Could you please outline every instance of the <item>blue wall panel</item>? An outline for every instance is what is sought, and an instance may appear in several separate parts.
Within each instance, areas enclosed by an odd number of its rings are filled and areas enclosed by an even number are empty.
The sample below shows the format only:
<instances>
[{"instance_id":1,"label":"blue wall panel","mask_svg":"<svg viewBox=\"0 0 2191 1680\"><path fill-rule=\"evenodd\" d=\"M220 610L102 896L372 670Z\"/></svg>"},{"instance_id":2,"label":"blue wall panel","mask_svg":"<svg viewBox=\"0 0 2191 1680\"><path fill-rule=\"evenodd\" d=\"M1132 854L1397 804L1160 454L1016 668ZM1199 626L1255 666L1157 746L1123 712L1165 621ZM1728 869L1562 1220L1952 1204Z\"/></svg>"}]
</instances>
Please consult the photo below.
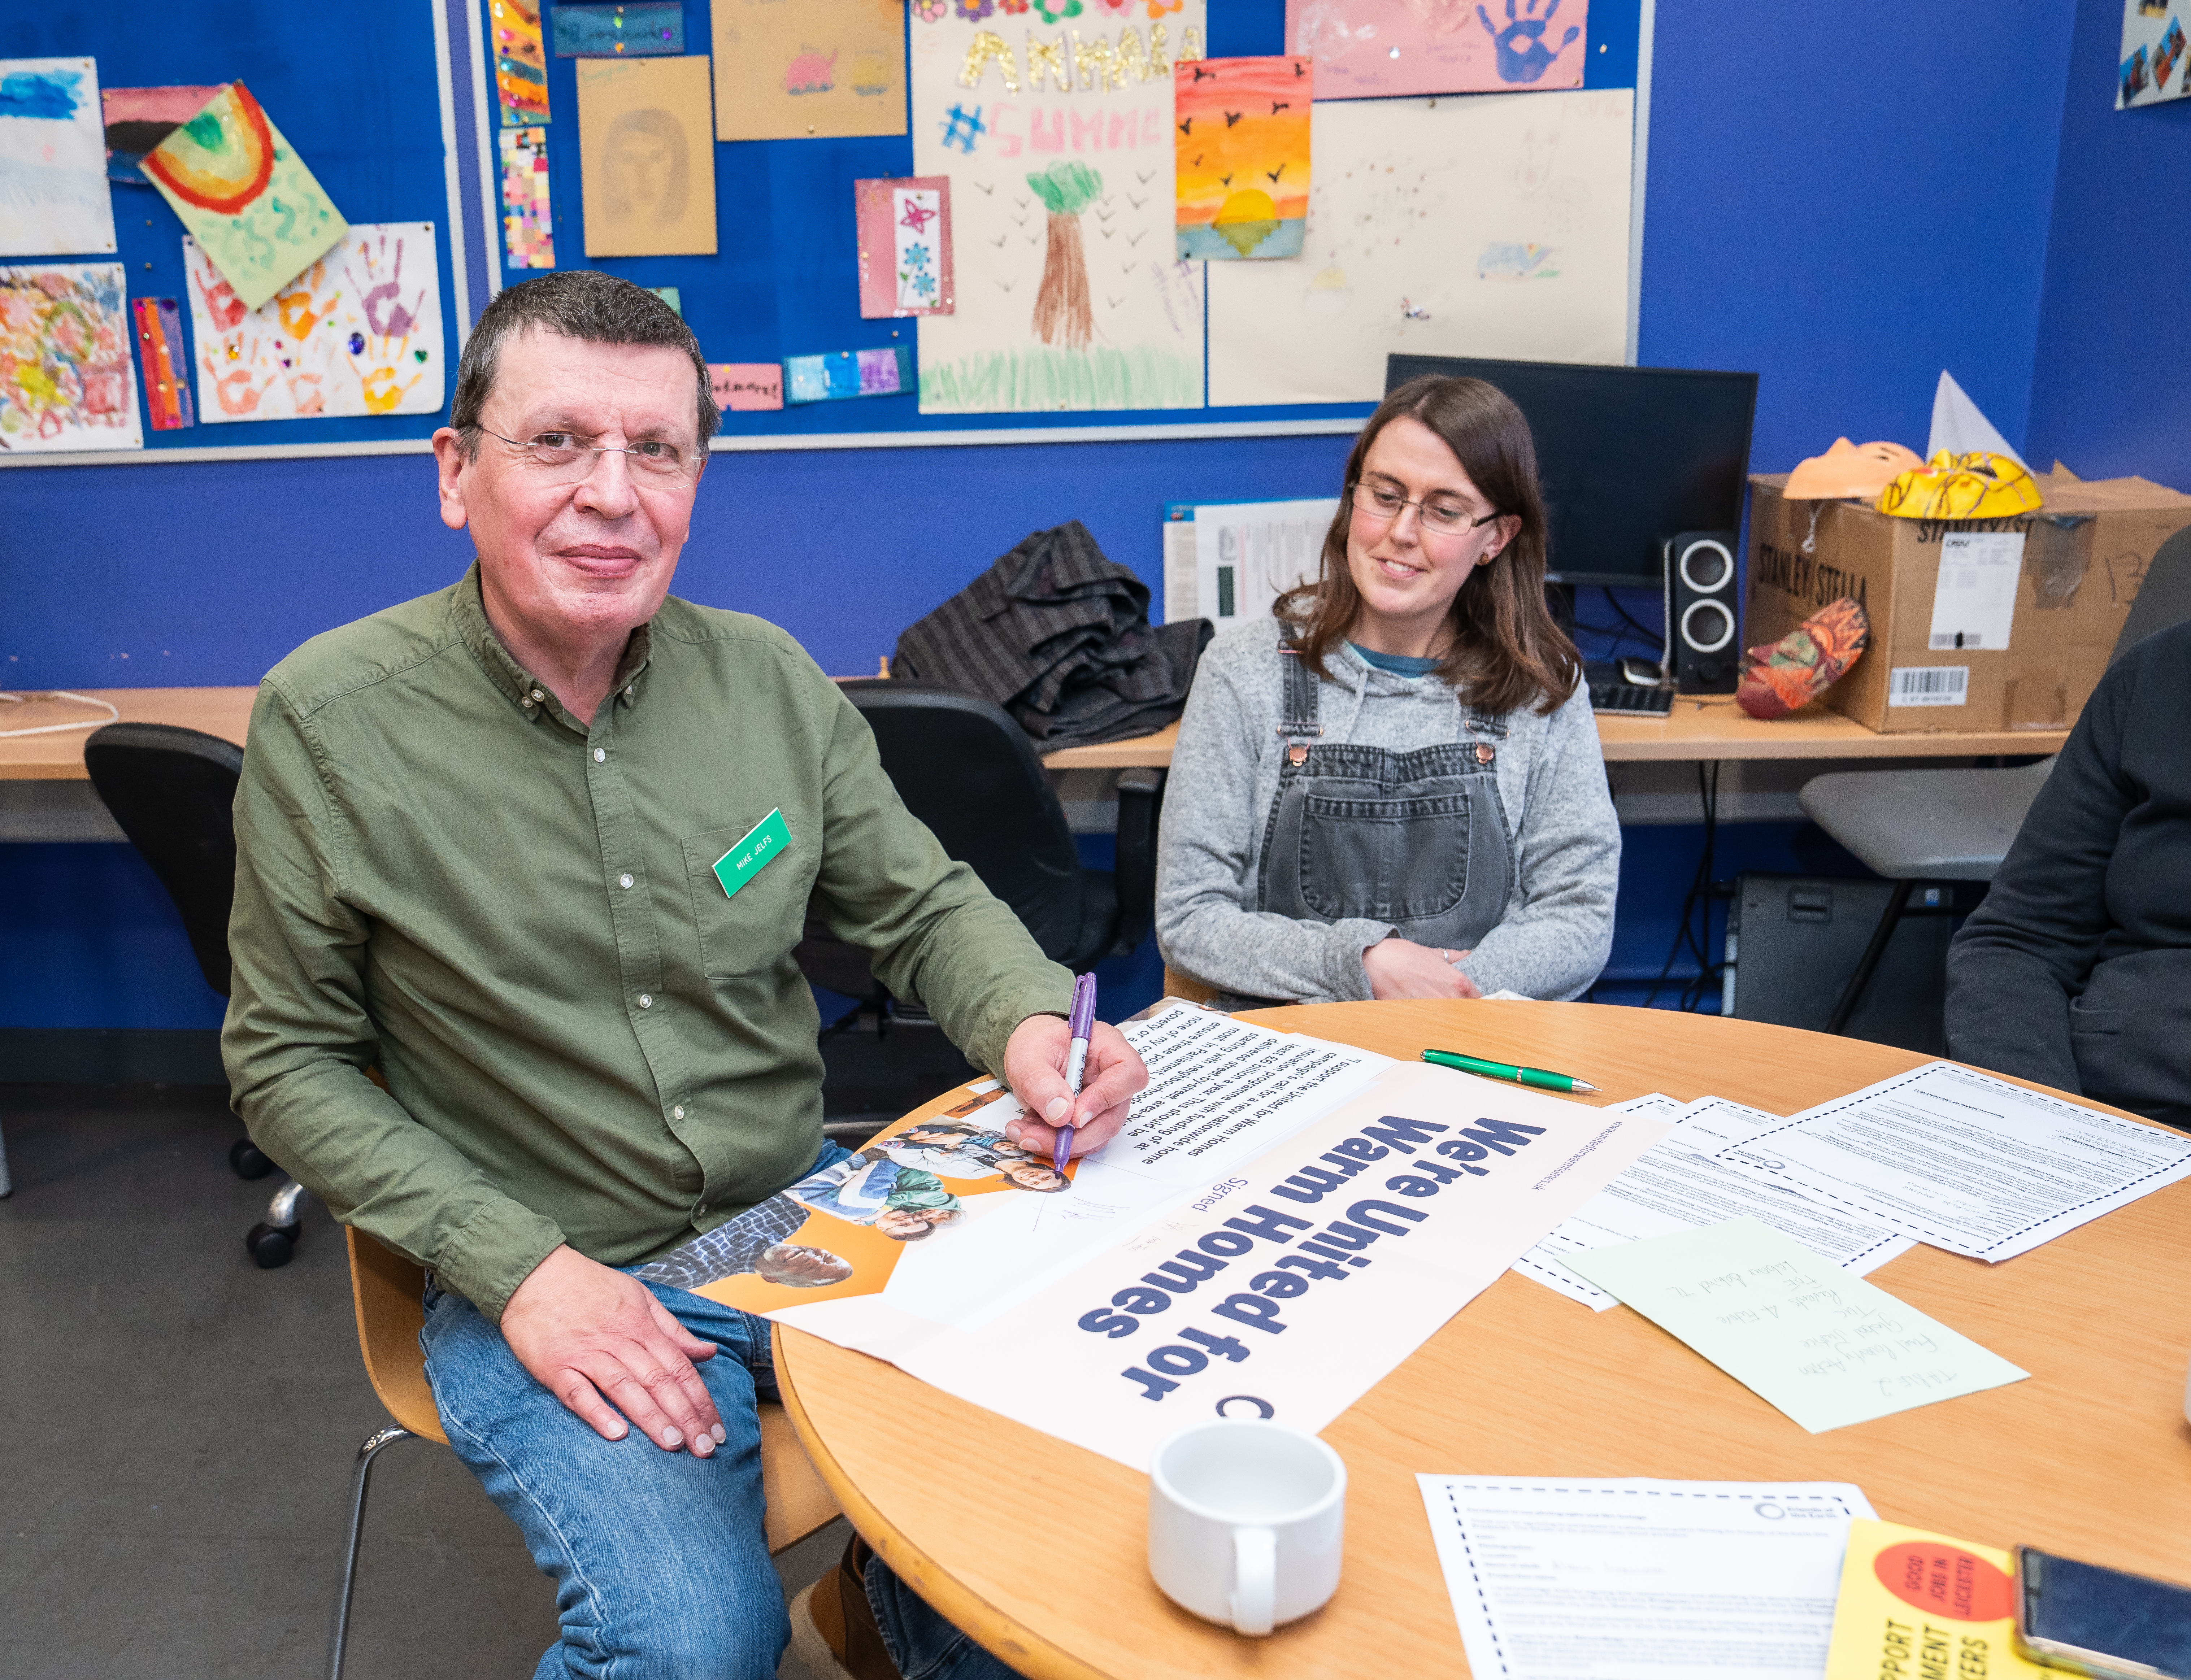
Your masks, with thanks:
<instances>
[{"instance_id":1,"label":"blue wall panel","mask_svg":"<svg viewBox=\"0 0 2191 1680\"><path fill-rule=\"evenodd\" d=\"M2172 209L2191 201L2191 100L2119 112L2112 109L2122 8L2112 0L2082 0L2071 59L2033 396L2029 449L2034 465L2060 458L2086 478L2139 474L2177 488L2191 488L2191 391L2171 352L2182 299L2191 293L2191 226Z\"/></svg>"},{"instance_id":2,"label":"blue wall panel","mask_svg":"<svg viewBox=\"0 0 2191 1680\"><path fill-rule=\"evenodd\" d=\"M1834 7L1659 6L1656 32L1639 360L1648 364L1760 371L1754 470L1785 470L1841 435L1925 447L1938 373L1947 367L2013 443L2027 424L2074 0L2006 0L1967 16L1968 27L1919 46L1909 32L1935 28L1893 0L1855 0Z\"/></svg>"}]
</instances>

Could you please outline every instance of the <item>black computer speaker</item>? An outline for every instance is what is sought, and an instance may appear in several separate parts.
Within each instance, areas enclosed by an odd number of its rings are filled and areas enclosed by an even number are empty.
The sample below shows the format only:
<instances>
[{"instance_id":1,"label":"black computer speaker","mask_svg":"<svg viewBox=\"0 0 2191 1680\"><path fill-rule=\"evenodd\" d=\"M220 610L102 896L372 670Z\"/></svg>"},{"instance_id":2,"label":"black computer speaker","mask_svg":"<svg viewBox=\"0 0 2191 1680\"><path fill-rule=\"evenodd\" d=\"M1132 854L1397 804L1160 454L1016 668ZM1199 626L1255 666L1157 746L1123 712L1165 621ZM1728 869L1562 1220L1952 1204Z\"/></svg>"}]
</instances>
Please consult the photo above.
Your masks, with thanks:
<instances>
[{"instance_id":1,"label":"black computer speaker","mask_svg":"<svg viewBox=\"0 0 2191 1680\"><path fill-rule=\"evenodd\" d=\"M1732 531L1681 533L1666 544L1665 556L1667 634L1676 691L1682 694L1734 692L1739 684L1741 651L1738 644L1739 567L1735 557L1737 537Z\"/></svg>"}]
</instances>

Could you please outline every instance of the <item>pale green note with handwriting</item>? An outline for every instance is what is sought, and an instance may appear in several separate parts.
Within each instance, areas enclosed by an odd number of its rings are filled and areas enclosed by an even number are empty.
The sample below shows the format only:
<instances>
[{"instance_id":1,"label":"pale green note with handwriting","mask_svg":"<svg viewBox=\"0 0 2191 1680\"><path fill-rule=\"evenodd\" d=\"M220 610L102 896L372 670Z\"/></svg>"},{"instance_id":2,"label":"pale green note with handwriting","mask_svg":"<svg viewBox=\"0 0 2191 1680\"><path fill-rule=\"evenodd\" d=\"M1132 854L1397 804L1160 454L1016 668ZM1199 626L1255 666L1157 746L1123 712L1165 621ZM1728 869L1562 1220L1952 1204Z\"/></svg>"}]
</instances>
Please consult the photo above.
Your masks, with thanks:
<instances>
[{"instance_id":1,"label":"pale green note with handwriting","mask_svg":"<svg viewBox=\"0 0 2191 1680\"><path fill-rule=\"evenodd\" d=\"M2024 1379L2029 1374L1754 1218L1744 1216L1707 1227L1560 1257L1561 1263L1667 1330L1813 1434Z\"/></svg>"}]
</instances>

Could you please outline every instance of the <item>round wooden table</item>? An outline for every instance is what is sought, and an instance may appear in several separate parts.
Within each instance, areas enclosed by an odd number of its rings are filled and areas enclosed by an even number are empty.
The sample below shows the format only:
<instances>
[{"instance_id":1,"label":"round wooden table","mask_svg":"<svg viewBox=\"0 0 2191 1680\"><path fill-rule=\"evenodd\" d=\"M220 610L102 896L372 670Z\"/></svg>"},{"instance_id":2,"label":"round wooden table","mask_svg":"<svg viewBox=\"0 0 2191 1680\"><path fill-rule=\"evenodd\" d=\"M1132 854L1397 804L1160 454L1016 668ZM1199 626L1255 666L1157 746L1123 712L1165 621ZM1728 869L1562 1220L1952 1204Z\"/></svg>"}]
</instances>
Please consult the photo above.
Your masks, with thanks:
<instances>
[{"instance_id":1,"label":"round wooden table","mask_svg":"<svg viewBox=\"0 0 2191 1680\"><path fill-rule=\"evenodd\" d=\"M1597 1313L1509 1272L1323 1432L1350 1469L1345 1577L1329 1607L1264 1640L1244 1638L1179 1611L1153 1585L1145 1563L1146 1478L1101 1456L932 1389L883 1362L780 1328L776 1346L786 1406L816 1466L862 1535L934 1607L1025 1676L1154 1680L1174 1677L1466 1674L1467 1667L1414 1478L1418 1472L1847 1481L1860 1486L1882 1518L1993 1546L2033 1542L2064 1555L2191 1581L2191 1435L2182 1409L2191 1313L2191 1182L2171 1187L1999 1266L1919 1245L1872 1274L1872 1281L2031 1372L2030 1380L1814 1437L1626 1307ZM1658 1091L1686 1101L1712 1095L1789 1114L1917 1066L1926 1058L1869 1043L1714 1017L1575 1003L1346 1003L1257 1012L1243 1017L1413 1059L1424 1046L1447 1044L1590 1079L1609 1102Z\"/></svg>"}]
</instances>

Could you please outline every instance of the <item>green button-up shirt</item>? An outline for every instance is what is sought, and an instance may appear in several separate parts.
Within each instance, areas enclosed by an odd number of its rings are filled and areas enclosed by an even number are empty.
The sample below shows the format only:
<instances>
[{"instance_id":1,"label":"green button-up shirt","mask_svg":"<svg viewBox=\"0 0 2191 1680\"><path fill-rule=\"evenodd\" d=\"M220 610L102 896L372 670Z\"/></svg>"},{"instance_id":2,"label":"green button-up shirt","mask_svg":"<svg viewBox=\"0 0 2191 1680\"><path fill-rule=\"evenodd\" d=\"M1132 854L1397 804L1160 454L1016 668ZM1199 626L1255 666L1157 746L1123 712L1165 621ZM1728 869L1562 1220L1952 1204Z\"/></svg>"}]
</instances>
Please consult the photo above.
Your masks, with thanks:
<instances>
[{"instance_id":1,"label":"green button-up shirt","mask_svg":"<svg viewBox=\"0 0 2191 1680\"><path fill-rule=\"evenodd\" d=\"M821 1117L817 1009L792 956L810 906L837 937L871 949L876 974L898 997L920 1000L973 1061L994 1071L1019 1021L1067 1007L1071 978L901 804L859 713L784 632L758 619L670 599L633 638L612 696L584 726L506 653L485 619L475 567L459 584L316 638L281 663L260 686L234 813L239 866L230 936L234 982L222 1041L236 1106L258 1143L344 1220L425 1265L495 1318L520 1282L560 1243L617 1266L653 1256L793 1182L818 1151ZM728 895L711 866L775 809L788 826L790 845Z\"/></svg>"}]
</instances>

